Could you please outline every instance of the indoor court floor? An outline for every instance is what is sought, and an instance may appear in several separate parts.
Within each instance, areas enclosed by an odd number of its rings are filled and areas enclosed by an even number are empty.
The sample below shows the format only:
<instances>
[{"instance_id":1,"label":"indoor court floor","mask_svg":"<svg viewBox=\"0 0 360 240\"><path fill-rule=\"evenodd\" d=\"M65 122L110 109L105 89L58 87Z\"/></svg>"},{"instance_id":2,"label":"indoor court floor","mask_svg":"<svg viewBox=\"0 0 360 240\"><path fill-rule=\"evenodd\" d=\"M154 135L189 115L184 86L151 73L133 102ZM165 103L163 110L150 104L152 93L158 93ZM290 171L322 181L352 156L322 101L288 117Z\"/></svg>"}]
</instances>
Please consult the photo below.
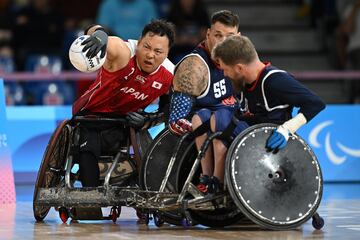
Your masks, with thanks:
<instances>
[{"instance_id":1,"label":"indoor court floor","mask_svg":"<svg viewBox=\"0 0 360 240\"><path fill-rule=\"evenodd\" d=\"M254 224L236 225L219 229L212 229L201 226L196 226L186 229L182 227L169 225L165 224L159 228L155 226L153 222L148 225L138 223L135 211L131 208L127 208L123 207L121 215L115 224L111 221L83 221L62 223L56 211L52 208L44 222L38 223L34 220L32 210L32 199L33 185L28 185L16 186L17 200L16 205L0 205L0 239L55 239L59 240L64 239L149 239L153 240L158 239L236 239L284 239L288 240L297 239L360 239L360 184L325 184L323 198L318 211L325 221L325 227L321 230L315 230L312 226L310 220L299 228L294 230L286 231L272 231L263 229Z\"/></svg>"}]
</instances>

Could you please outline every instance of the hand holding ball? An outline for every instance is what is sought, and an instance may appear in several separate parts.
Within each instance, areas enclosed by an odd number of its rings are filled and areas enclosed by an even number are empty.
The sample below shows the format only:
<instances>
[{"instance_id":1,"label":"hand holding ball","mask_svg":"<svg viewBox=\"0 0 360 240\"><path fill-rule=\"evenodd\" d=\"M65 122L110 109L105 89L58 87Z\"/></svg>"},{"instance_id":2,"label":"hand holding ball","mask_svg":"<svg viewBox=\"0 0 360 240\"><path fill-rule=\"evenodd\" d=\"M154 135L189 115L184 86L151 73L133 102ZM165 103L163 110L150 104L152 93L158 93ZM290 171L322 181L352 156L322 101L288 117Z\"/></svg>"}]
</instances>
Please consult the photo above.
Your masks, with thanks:
<instances>
[{"instance_id":1,"label":"hand holding ball","mask_svg":"<svg viewBox=\"0 0 360 240\"><path fill-rule=\"evenodd\" d=\"M99 69L104 63L106 58L106 54L102 52L107 48L101 49L97 54L92 57L86 57L87 53L92 49L87 48L85 52L83 52L83 48L87 45L83 45L81 44L91 36L87 35L84 35L79 37L78 37L72 44L69 50L69 57L70 61L74 67L78 70L82 72L93 72Z\"/></svg>"}]
</instances>

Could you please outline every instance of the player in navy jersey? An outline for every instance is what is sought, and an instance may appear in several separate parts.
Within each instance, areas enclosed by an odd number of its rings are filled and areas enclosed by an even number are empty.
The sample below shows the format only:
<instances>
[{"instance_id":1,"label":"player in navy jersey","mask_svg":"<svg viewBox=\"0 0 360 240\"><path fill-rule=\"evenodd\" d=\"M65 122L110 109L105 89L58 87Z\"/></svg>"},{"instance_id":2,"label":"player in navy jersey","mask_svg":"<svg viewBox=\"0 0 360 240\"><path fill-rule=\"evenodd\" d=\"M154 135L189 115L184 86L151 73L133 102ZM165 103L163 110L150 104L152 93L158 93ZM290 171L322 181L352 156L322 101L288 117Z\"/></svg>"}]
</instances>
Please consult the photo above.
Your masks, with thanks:
<instances>
[{"instance_id":1,"label":"player in navy jersey","mask_svg":"<svg viewBox=\"0 0 360 240\"><path fill-rule=\"evenodd\" d=\"M210 118L213 114L214 127L214 131L222 131L229 123L236 104L232 89L231 82L224 76L223 72L216 63L211 58L211 51L216 44L224 40L228 36L240 34L238 31L239 20L238 16L227 10L223 10L214 13L211 18L211 25L207 32L206 39L197 46L194 51L183 58L178 64L175 69L173 85L174 92L172 96L171 103L169 125L169 129L173 132L180 135L185 132L197 128L205 122L210 121ZM224 162L225 160L223 152L227 150L220 144L220 140L215 139L212 145L208 149L204 157L201 161L202 173L198 189L204 193L211 192L220 185L223 180L224 172ZM197 148L199 149L207 137L207 133L195 138ZM192 116L191 123L187 120ZM228 119L220 116L229 116Z\"/></svg>"},{"instance_id":2,"label":"player in navy jersey","mask_svg":"<svg viewBox=\"0 0 360 240\"><path fill-rule=\"evenodd\" d=\"M266 147L270 150L276 151L285 147L289 136L294 133L302 126L312 119L321 111L326 107L323 101L316 95L300 83L286 71L280 70L268 63L264 63L259 60L256 50L251 41L246 36L232 36L217 45L213 50L212 55L214 59L218 60L220 66L224 71L225 76L229 77L233 83L235 90L240 96L242 106L242 110L245 114L239 118L239 122L234 130L232 137L237 135L248 126L260 123L274 123L279 124L277 130L273 132L267 140ZM291 115L294 107L300 108L296 116Z\"/></svg>"},{"instance_id":3,"label":"player in navy jersey","mask_svg":"<svg viewBox=\"0 0 360 240\"><path fill-rule=\"evenodd\" d=\"M101 55L106 57L105 63L100 70L95 81L89 88L73 105L73 115L103 115L115 117L125 115L131 124L140 128L149 120L143 115L136 112L146 107L156 99L168 92L172 83L174 66L167 58L168 52L174 41L174 27L171 23L160 20L154 20L144 27L139 41L130 40L126 41L114 36L109 37L103 28L98 25L90 26L84 33L91 36L83 42L84 48L82 52L86 52L87 57L92 57L102 51ZM113 147L120 141L124 140L121 127L105 129L97 124L83 124L80 128L80 152L79 161L80 177L83 187L94 187L99 185L99 175L98 158L103 148ZM153 115L151 119L157 119Z\"/></svg>"}]
</instances>

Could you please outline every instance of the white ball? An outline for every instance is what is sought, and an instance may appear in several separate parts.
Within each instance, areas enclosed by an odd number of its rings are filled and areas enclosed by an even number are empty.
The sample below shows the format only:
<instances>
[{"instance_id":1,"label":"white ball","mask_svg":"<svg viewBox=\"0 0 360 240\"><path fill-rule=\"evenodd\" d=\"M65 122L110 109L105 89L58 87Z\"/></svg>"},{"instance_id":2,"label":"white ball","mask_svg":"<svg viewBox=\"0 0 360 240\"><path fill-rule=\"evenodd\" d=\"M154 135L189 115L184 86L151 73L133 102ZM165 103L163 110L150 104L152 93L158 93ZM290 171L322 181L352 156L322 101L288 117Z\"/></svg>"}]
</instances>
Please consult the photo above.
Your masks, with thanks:
<instances>
[{"instance_id":1,"label":"white ball","mask_svg":"<svg viewBox=\"0 0 360 240\"><path fill-rule=\"evenodd\" d=\"M86 54L88 50L85 52L81 52L85 45L81 45L82 42L86 40L86 39L91 36L87 35L83 35L83 36L78 37L72 44L69 50L69 57L70 61L74 67L78 70L82 72L93 72L97 70L104 64L106 58L106 54L103 58L99 58L102 52L100 50L99 52L96 56L90 59L91 58L86 57Z\"/></svg>"}]
</instances>

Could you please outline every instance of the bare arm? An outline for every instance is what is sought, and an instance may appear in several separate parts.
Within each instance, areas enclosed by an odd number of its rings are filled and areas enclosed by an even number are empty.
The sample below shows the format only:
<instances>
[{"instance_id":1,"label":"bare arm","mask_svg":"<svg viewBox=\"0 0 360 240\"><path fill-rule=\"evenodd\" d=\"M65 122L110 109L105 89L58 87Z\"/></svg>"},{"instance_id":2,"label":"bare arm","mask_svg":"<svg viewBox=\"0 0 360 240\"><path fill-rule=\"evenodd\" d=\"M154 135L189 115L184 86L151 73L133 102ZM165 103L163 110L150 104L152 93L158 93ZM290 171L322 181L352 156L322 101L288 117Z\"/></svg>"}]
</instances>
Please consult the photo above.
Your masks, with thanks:
<instances>
[{"instance_id":1,"label":"bare arm","mask_svg":"<svg viewBox=\"0 0 360 240\"><path fill-rule=\"evenodd\" d=\"M208 82L208 70L204 62L199 57L195 56L189 56L181 62L176 71L173 80L174 90L177 91L189 94L193 96L198 96L202 94L205 90L207 86Z\"/></svg>"},{"instance_id":2,"label":"bare arm","mask_svg":"<svg viewBox=\"0 0 360 240\"><path fill-rule=\"evenodd\" d=\"M108 42L106 50L106 60L103 66L107 71L113 72L121 69L125 67L129 61L131 57L131 53L130 50L126 44L121 38L113 36L108 37ZM97 25L92 27L88 30L88 34L90 35L98 28L102 26L98 25Z\"/></svg>"},{"instance_id":3,"label":"bare arm","mask_svg":"<svg viewBox=\"0 0 360 240\"><path fill-rule=\"evenodd\" d=\"M112 36L108 39L107 54L106 60L104 64L104 68L109 71L112 72L119 70L125 67L128 63L131 57L131 53L130 50L124 41L118 37Z\"/></svg>"}]
</instances>

